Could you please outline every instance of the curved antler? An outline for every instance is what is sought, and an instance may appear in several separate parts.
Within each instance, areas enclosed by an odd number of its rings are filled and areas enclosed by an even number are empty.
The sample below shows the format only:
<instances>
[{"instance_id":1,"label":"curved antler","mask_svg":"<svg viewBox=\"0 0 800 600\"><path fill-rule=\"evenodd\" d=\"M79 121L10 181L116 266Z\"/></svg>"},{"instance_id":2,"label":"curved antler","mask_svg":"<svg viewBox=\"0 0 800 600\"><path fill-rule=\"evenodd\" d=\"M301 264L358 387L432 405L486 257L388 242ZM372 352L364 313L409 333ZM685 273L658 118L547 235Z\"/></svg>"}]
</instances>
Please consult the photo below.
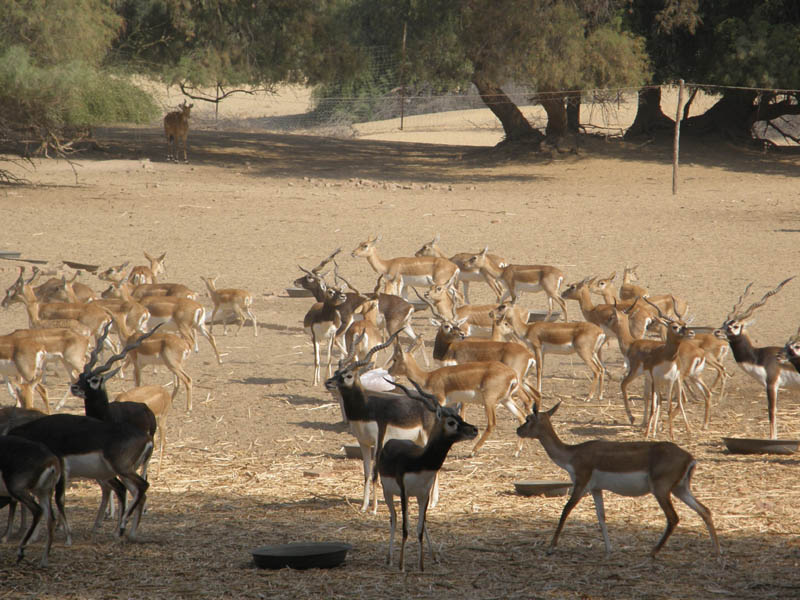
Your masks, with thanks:
<instances>
[{"instance_id":1,"label":"curved antler","mask_svg":"<svg viewBox=\"0 0 800 600\"><path fill-rule=\"evenodd\" d=\"M341 280L349 288L354 292L360 296L365 296L361 292L354 287L350 282L338 273L338 264L334 259L334 276L335 280Z\"/></svg>"},{"instance_id":2,"label":"curved antler","mask_svg":"<svg viewBox=\"0 0 800 600\"><path fill-rule=\"evenodd\" d=\"M450 321L438 312L435 306L425 295L421 295L416 288L412 286L412 289L419 299L428 305L434 317L436 317L444 321Z\"/></svg>"},{"instance_id":3,"label":"curved antler","mask_svg":"<svg viewBox=\"0 0 800 600\"><path fill-rule=\"evenodd\" d=\"M355 356L357 347L363 339L367 332L363 330L353 340L351 344L351 350L346 356L339 360L339 370L343 369Z\"/></svg>"},{"instance_id":4,"label":"curved antler","mask_svg":"<svg viewBox=\"0 0 800 600\"><path fill-rule=\"evenodd\" d=\"M432 395L422 389L417 382L409 378L409 381L413 384L417 391L418 395L412 393L410 389L399 383L386 378L383 378L388 382L401 389L408 397L422 402L425 407L432 412L437 412L440 407L436 398Z\"/></svg>"},{"instance_id":5,"label":"curved antler","mask_svg":"<svg viewBox=\"0 0 800 600\"><path fill-rule=\"evenodd\" d=\"M336 255L341 252L342 248L340 247L331 253L328 257L324 259L315 267L311 270L315 274L319 274L319 273Z\"/></svg>"},{"instance_id":6,"label":"curved antler","mask_svg":"<svg viewBox=\"0 0 800 600\"><path fill-rule=\"evenodd\" d=\"M103 344L109 333L111 322L109 321L104 328L103 333L97 341L96 345L91 354L90 359L84 367L84 375L89 376L94 376L102 374L108 371L114 363L124 358L129 352L142 344L144 340L153 335L164 323L159 323L148 332L138 337L135 341L128 344L117 354L111 356L104 365L96 369L93 368Z\"/></svg>"},{"instance_id":7,"label":"curved antler","mask_svg":"<svg viewBox=\"0 0 800 600\"><path fill-rule=\"evenodd\" d=\"M734 319L738 310L739 310L745 297L746 297L754 282L750 281L747 285L732 309L726 317L726 321L730 321Z\"/></svg>"},{"instance_id":8,"label":"curved antler","mask_svg":"<svg viewBox=\"0 0 800 600\"><path fill-rule=\"evenodd\" d=\"M371 356L375 353L387 347L394 341L397 336L402 330L402 329L395 331L384 343L375 346L368 351L363 360L357 362L353 364L351 368L356 369L369 364Z\"/></svg>"},{"instance_id":9,"label":"curved antler","mask_svg":"<svg viewBox=\"0 0 800 600\"><path fill-rule=\"evenodd\" d=\"M643 297L644 300L656 310L660 319L667 322L672 323L678 323L676 320L664 314L656 304L652 302L649 298ZM673 305L674 303L674 296L673 298Z\"/></svg>"},{"instance_id":10,"label":"curved antler","mask_svg":"<svg viewBox=\"0 0 800 600\"><path fill-rule=\"evenodd\" d=\"M743 314L736 316L736 318L740 320L748 318L752 315L755 310L763 306L769 298L776 294L789 282L795 277L793 276L786 279L780 283L773 289L764 294L760 300L749 307Z\"/></svg>"}]
</instances>

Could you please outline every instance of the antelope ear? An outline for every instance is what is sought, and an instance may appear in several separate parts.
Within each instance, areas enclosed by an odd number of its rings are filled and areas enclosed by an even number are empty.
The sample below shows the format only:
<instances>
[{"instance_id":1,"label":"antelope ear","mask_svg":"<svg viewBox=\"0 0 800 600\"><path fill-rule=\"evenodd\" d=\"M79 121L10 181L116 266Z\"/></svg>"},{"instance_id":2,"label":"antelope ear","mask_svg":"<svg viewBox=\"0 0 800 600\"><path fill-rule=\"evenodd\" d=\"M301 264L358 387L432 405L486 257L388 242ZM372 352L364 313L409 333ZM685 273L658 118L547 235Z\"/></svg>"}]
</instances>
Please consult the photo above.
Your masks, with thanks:
<instances>
[{"instance_id":1,"label":"antelope ear","mask_svg":"<svg viewBox=\"0 0 800 600\"><path fill-rule=\"evenodd\" d=\"M614 271L607 279L610 281L614 281L616 277L616 271Z\"/></svg>"},{"instance_id":2,"label":"antelope ear","mask_svg":"<svg viewBox=\"0 0 800 600\"><path fill-rule=\"evenodd\" d=\"M440 238L440 234L437 232L435 235L435 236L432 241L433 244L439 243L438 242Z\"/></svg>"},{"instance_id":3,"label":"antelope ear","mask_svg":"<svg viewBox=\"0 0 800 600\"><path fill-rule=\"evenodd\" d=\"M459 327L468 321L468 317L464 317L464 318L457 320L456 319L456 323Z\"/></svg>"},{"instance_id":4,"label":"antelope ear","mask_svg":"<svg viewBox=\"0 0 800 600\"><path fill-rule=\"evenodd\" d=\"M443 324L442 321L441 321L437 319L431 318L430 321L431 324L438 328L439 326L440 328Z\"/></svg>"},{"instance_id":5,"label":"antelope ear","mask_svg":"<svg viewBox=\"0 0 800 600\"><path fill-rule=\"evenodd\" d=\"M486 245L480 254L484 257L487 255L489 249L488 245L487 247Z\"/></svg>"},{"instance_id":6,"label":"antelope ear","mask_svg":"<svg viewBox=\"0 0 800 600\"><path fill-rule=\"evenodd\" d=\"M559 407L561 403L561 401L560 401L545 413L548 417L551 417L556 412Z\"/></svg>"}]
</instances>

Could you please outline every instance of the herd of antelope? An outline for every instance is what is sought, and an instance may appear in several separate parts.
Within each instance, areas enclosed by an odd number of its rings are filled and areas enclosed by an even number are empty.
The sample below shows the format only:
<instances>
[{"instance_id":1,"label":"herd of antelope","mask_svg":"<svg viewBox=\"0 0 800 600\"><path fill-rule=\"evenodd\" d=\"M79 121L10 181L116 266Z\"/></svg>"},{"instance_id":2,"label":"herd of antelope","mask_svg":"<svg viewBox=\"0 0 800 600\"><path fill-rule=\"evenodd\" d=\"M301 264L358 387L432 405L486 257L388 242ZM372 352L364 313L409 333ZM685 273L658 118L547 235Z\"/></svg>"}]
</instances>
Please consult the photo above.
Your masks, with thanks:
<instances>
[{"instance_id":1,"label":"herd of antelope","mask_svg":"<svg viewBox=\"0 0 800 600\"><path fill-rule=\"evenodd\" d=\"M671 441L618 442L594 440L571 446L561 441L550 421L560 403L543 410L542 381L546 354L577 354L592 374L584 400L603 399L609 380L603 352L615 338L624 363L620 389L627 417L635 425L628 387L639 375L644 377L642 436L658 435L663 405L671 438L674 417L680 413L689 431L684 405L690 396L704 402L703 428L711 421L712 395L720 402L729 376L723 363L730 348L738 365L767 388L770 438L777 438L777 394L780 387L800 387L800 336L780 347L754 348L744 330L753 314L792 280L787 279L744 308L752 284L747 286L720 327L688 327L688 302L672 294L655 295L637 285L636 268L626 268L618 290L614 277L587 277L568 284L561 269L544 265L516 265L487 250L449 256L440 249L438 236L409 257L381 259L378 235L356 245L350 256L365 259L378 276L374 291L362 294L341 274L337 250L294 281L317 299L303 319L314 350L312 385L322 384L340 402L343 418L360 445L363 461L363 510L378 510L378 477L389 512L391 528L387 560L391 564L398 518L393 498L400 497L402 517L401 570L408 536L408 499L415 496L418 506L419 570L424 568L424 538L435 561L436 557L425 522L427 511L438 502L439 472L453 443L475 439L471 455L477 454L496 427L496 408L503 405L517 421L517 456L524 438L538 439L552 461L568 472L574 486L549 547L553 552L568 515L583 496L592 493L607 554L611 548L605 520L602 490L630 496L655 495L668 523L651 554L655 556L680 521L670 498L676 495L705 521L716 557L721 552L710 511L690 491L696 460ZM165 256L145 255L150 265L128 269L128 262L97 273L110 286L101 294L65 275L38 284L39 270L21 271L1 302L4 310L22 304L31 326L0 337L0 364L10 392L20 406L0 409L0 503L9 505L9 523L3 541L11 535L17 503L25 507L17 559L40 528L48 534L41 564L46 564L56 525L71 539L64 506L66 482L73 479L97 480L103 494L93 528L99 528L114 496L119 507L114 535L135 537L146 498L148 465L157 445L164 450L164 420L181 386L185 390L187 411L192 409L192 380L186 364L202 335L222 363L211 328L219 313L226 333L230 315L238 322L237 335L248 319L258 335L251 294L241 289L217 289L215 278L202 278L214 307L209 319L195 292L183 284L162 282ZM44 367L55 358L66 371L70 393L83 400L85 415L51 414ZM105 382L130 366L137 386L109 402ZM173 375L171 395L160 385L142 386L142 368L161 364ZM463 418L465 403L482 404L487 421L482 434ZM469 304L469 284L485 281L496 300L486 305ZM522 308L523 293L544 291L548 302L546 312ZM427 347L416 315L429 309L436 336ZM577 300L584 321L568 320L568 300ZM710 384L702 379L706 366L715 377ZM38 393L46 412L32 409ZM32 513L32 524L24 526L25 512Z\"/></svg>"},{"instance_id":2,"label":"herd of antelope","mask_svg":"<svg viewBox=\"0 0 800 600\"><path fill-rule=\"evenodd\" d=\"M72 277L53 277L37 285L41 272L35 267L29 277L21 266L18 278L6 291L1 307L10 311L20 303L27 313L30 327L0 336L0 366L10 392L20 406L0 408L0 506L9 505L9 519L3 542L12 534L16 504L21 503L33 517L17 548L18 561L40 523L48 532L41 564L46 566L56 521L64 529L69 545L71 537L64 508L66 482L77 479L97 480L103 494L93 529L100 527L113 492L119 506L115 535L134 539L146 498L148 464L156 447L155 436L158 432L159 472L163 458L166 417L182 385L185 392L187 412L192 410L192 378L186 369L193 346L196 352L198 334L208 340L219 363L221 358L211 329L219 313L226 334L231 315L238 321L237 334L249 318L256 336L259 328L252 310L252 294L239 288L217 289L215 277L202 277L214 307L207 327L207 309L197 301L198 294L184 284L157 281L165 274L165 256L145 255L150 265L129 267L127 263L98 272L99 279L109 286L101 294ZM51 413L44 376L47 363L56 359L63 366L70 383L68 392L84 401L85 415ZM128 366L132 368L135 386L109 402L105 382ZM148 365L165 367L173 377L171 395L163 385L142 385L142 369ZM45 411L34 410L34 391L40 396ZM106 350L112 354L101 366L98 357ZM56 409L66 401L66 393Z\"/></svg>"},{"instance_id":3,"label":"herd of antelope","mask_svg":"<svg viewBox=\"0 0 800 600\"><path fill-rule=\"evenodd\" d=\"M637 267L626 267L618 290L615 272L606 278L591 276L567 284L564 273L554 266L511 263L488 251L450 255L441 249L438 236L410 256L387 259L379 255L380 236L372 236L352 249L351 257L364 257L378 278L373 292L361 293L340 272L336 251L293 282L311 292L317 301L305 315L304 326L314 348L313 386L321 382L323 347L327 353L327 388L340 402L344 418L361 447L364 472L363 512L373 499L373 512L377 512L377 492L372 490L379 475L390 512L391 530L387 562L391 562L397 518L391 498L400 495L404 530L399 565L403 569L408 497L418 498L419 569L423 569L423 536L434 554L425 524L426 509L437 504L439 470L453 442L478 438L471 452L475 455L496 426L496 406L504 405L519 422L517 453L523 438L538 438L551 460L568 472L574 485L549 548L553 551L567 516L583 495L592 493L607 552L611 551L603 509L603 489L630 496L655 495L667 519L667 527L651 554L655 556L679 522L670 497L678 497L700 515L708 528L716 557L721 553L710 510L694 497L689 486L696 462L691 455L670 441L615 442L593 441L571 446L560 441L549 421L557 407L541 411L544 359L547 354L577 354L592 373L586 400L603 398L607 377L603 349L615 339L624 364L620 389L628 420L635 425L628 388L635 379L644 376L642 429L645 438L657 435L664 405L670 438L674 436L673 419L680 412L688 432L690 428L684 407L690 395L704 403L703 429L710 424L713 395L721 402L729 376L724 363L730 349L739 367L766 387L770 438L777 438L777 397L780 387L800 387L800 336L779 347L754 348L745 331L751 316L792 279L785 280L744 309L751 283L718 328L687 325L688 302L672 294L653 294L638 285ZM436 328L431 364L422 335L412 327L411 316L421 309L431 309L430 323ZM463 420L465 402L484 406L486 426L482 434ZM497 299L485 305L469 304L469 284L484 281ZM523 309L520 297L525 292L545 292L548 311ZM577 301L583 320L568 320L568 300ZM375 359L382 350L389 352L383 365L376 366ZM341 353L337 369L333 369L334 347ZM415 390L395 381L405 375ZM715 375L712 383L703 380L704 371ZM418 300L409 301L410 287ZM410 339L405 347L401 334Z\"/></svg>"}]
</instances>

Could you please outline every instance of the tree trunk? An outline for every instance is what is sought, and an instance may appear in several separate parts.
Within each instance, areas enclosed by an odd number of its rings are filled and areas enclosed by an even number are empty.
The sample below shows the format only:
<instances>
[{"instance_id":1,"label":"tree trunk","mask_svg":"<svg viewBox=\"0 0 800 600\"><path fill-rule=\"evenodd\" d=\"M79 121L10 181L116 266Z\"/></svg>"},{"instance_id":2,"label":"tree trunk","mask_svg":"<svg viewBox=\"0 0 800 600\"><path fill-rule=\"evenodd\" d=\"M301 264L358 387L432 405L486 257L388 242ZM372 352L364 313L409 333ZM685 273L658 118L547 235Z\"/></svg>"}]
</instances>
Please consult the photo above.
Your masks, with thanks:
<instances>
[{"instance_id":1,"label":"tree trunk","mask_svg":"<svg viewBox=\"0 0 800 600\"><path fill-rule=\"evenodd\" d=\"M478 90L483 101L501 122L505 133L505 139L510 141L524 139L528 139L539 142L543 139L543 135L531 125L513 101L503 92L501 88L477 72L473 76L472 81Z\"/></svg>"},{"instance_id":2,"label":"tree trunk","mask_svg":"<svg viewBox=\"0 0 800 600\"><path fill-rule=\"evenodd\" d=\"M633 123L623 137L628 138L641 135L650 135L658 131L663 132L668 132L674 130L674 121L662 112L660 104L661 100L661 87L650 87L639 90L637 113Z\"/></svg>"},{"instance_id":3,"label":"tree trunk","mask_svg":"<svg viewBox=\"0 0 800 600\"><path fill-rule=\"evenodd\" d=\"M546 97L537 98L545 110L548 118L545 134L549 138L556 138L561 137L567 133L567 111L564 99L564 95L558 94L547 94Z\"/></svg>"},{"instance_id":4,"label":"tree trunk","mask_svg":"<svg viewBox=\"0 0 800 600\"><path fill-rule=\"evenodd\" d=\"M566 112L566 124L568 132L575 134L579 134L580 120L581 96L580 92L569 92L566 96L567 101Z\"/></svg>"},{"instance_id":5,"label":"tree trunk","mask_svg":"<svg viewBox=\"0 0 800 600\"><path fill-rule=\"evenodd\" d=\"M698 115L685 120L681 132L691 136L696 136L714 134L722 134L728 137L738 140L752 139L752 127L758 116L758 106L756 102L758 95L755 91L747 90L727 90L721 99L702 115Z\"/></svg>"}]
</instances>

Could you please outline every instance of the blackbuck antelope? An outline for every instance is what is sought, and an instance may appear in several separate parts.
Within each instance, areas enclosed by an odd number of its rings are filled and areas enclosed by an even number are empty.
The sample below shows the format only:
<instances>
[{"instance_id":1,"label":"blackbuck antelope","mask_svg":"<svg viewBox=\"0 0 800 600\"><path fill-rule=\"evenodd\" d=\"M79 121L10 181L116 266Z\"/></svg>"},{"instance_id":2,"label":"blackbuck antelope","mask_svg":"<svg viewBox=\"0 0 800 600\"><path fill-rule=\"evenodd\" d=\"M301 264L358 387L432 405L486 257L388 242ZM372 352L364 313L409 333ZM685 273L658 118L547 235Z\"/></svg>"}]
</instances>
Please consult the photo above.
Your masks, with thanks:
<instances>
[{"instance_id":1,"label":"blackbuck antelope","mask_svg":"<svg viewBox=\"0 0 800 600\"><path fill-rule=\"evenodd\" d=\"M114 489L121 506L126 506L125 511L120 511L117 527L118 536L135 538L141 511L146 495L148 484L136 471L152 455L153 445L151 437L131 424L103 421L90 417L68 414L58 414L43 417L10 430L8 434L43 443L51 452L64 461L64 478L56 487L57 504L63 505L64 479L87 479L106 482ZM102 367L98 374L90 378L90 383L102 385ZM67 544L71 543L71 536L65 515L61 516L67 535ZM124 495L126 489L132 494L132 501L126 505ZM101 505L100 516L104 509Z\"/></svg>"},{"instance_id":2,"label":"blackbuck antelope","mask_svg":"<svg viewBox=\"0 0 800 600\"><path fill-rule=\"evenodd\" d=\"M626 366L626 372L620 384L626 413L632 425L635 421L629 405L628 385L640 375L648 376L645 384L643 420L642 424L647 426L647 431L649 435L658 422L653 421L657 416L656 408L661 398L666 398L670 407L668 411L670 435L673 435L672 424L675 412L671 409L671 397L676 383L681 386L681 374L678 362L678 345L682 336L689 338L693 336L693 332L675 325L675 336L668 336L666 342L647 339L636 339L631 335L628 316L636 307L637 301L634 305L625 309L614 307L608 323L616 335ZM679 395L676 410L681 408L682 395Z\"/></svg>"},{"instance_id":3,"label":"blackbuck antelope","mask_svg":"<svg viewBox=\"0 0 800 600\"><path fill-rule=\"evenodd\" d=\"M19 302L25 306L31 326L42 320L55 319L63 319L76 320L88 327L94 337L99 339L105 326L110 320L107 314L103 308L91 302L86 303L78 302L65 302L42 303L37 299L29 282L18 287L15 292L6 298L9 303ZM108 347L116 350L110 340L106 339L106 343Z\"/></svg>"},{"instance_id":4,"label":"blackbuck antelope","mask_svg":"<svg viewBox=\"0 0 800 600\"><path fill-rule=\"evenodd\" d=\"M397 516L394 501L395 495L400 498L402 517L402 538L399 565L400 570L404 571L404 558L405 546L408 536L408 501L410 497L417 497L418 515L417 533L419 553L419 570L424 571L424 558L423 535L426 539L432 559L437 561L426 524L426 516L432 487L443 464L453 444L476 438L479 431L476 427L462 420L455 410L437 404L436 399L415 384L419 393L415 394L401 385L396 383L408 396L421 402L427 410L435 414L436 421L425 446L421 447L408 440L391 439L387 441L381 453L378 465L385 500L390 512L390 533L387 564L392 564L393 546L397 522Z\"/></svg>"},{"instance_id":5,"label":"blackbuck antelope","mask_svg":"<svg viewBox=\"0 0 800 600\"><path fill-rule=\"evenodd\" d=\"M182 284L176 283L145 283L133 286L129 282L127 278L121 280L112 282L108 288L101 293L101 297L105 299L121 298L128 301L141 301L143 298L153 296L170 296L195 300L197 299L197 293L193 290Z\"/></svg>"},{"instance_id":6,"label":"blackbuck antelope","mask_svg":"<svg viewBox=\"0 0 800 600\"><path fill-rule=\"evenodd\" d=\"M624 268L622 282L619 292L619 296L621 300L633 300L638 297L648 296L649 294L647 289L641 286L639 286L633 283L640 280L639 279L636 269L638 269L638 265L631 267L626 266Z\"/></svg>"},{"instance_id":7,"label":"blackbuck antelope","mask_svg":"<svg viewBox=\"0 0 800 600\"><path fill-rule=\"evenodd\" d=\"M143 331L151 315L147 309L136 300L127 296L124 298L101 298L90 301L96 305L104 308L113 313L118 313L124 317L130 328L136 330ZM75 293L74 287L69 281L63 281L63 288L69 303L70 302L76 303L80 301Z\"/></svg>"},{"instance_id":8,"label":"blackbuck antelope","mask_svg":"<svg viewBox=\"0 0 800 600\"><path fill-rule=\"evenodd\" d=\"M111 282L118 282L126 278L125 271L130 263L129 261L126 261L116 266L111 266L97 273L98 279Z\"/></svg>"},{"instance_id":9,"label":"blackbuck antelope","mask_svg":"<svg viewBox=\"0 0 800 600\"><path fill-rule=\"evenodd\" d=\"M153 326L159 323L164 323L166 328L175 329L185 338L193 344L195 352L199 351L197 340L197 333L201 334L210 344L216 357L218 364L223 364L214 337L206 327L206 312L204 307L196 301L186 298L166 296L160 297L154 296L141 298L140 302L150 313L149 325Z\"/></svg>"},{"instance_id":10,"label":"blackbuck antelope","mask_svg":"<svg viewBox=\"0 0 800 600\"><path fill-rule=\"evenodd\" d=\"M312 385L318 385L320 381L321 366L320 359L320 348L322 343L326 343L328 362L328 378L332 373L333 347L335 338L342 321L338 308L347 301L346 295L337 288L329 287L325 290L325 297L323 301L315 303L305 315L303 323L305 332L311 335L314 352L314 373Z\"/></svg>"},{"instance_id":11,"label":"blackbuck antelope","mask_svg":"<svg viewBox=\"0 0 800 600\"><path fill-rule=\"evenodd\" d=\"M431 256L443 258L447 258L459 267L460 271L458 277L458 281L462 283L465 302L469 304L469 287L470 283L484 281L491 289L495 294L498 301L503 293L503 288L496 280L488 276L477 268L471 268L466 265L467 260L475 253L459 253L448 257L437 244L440 238L438 232L432 241L425 244L415 253L415 256ZM497 269L501 269L508 264L504 258L495 254L488 254L487 258Z\"/></svg>"},{"instance_id":12,"label":"blackbuck antelope","mask_svg":"<svg viewBox=\"0 0 800 600\"><path fill-rule=\"evenodd\" d=\"M413 353L423 341L420 337L414 344L405 350L396 342L389 373L394 376L404 375L419 384L436 398L439 404L465 402L478 403L484 406L487 422L486 429L472 450L472 457L476 454L496 426L496 409L498 405L505 406L521 423L525 419L511 397L519 392L520 382L514 370L508 366L498 361L464 363L453 366L447 366L431 371L426 371L421 368L413 357ZM515 456L521 449L521 445L518 445Z\"/></svg>"},{"instance_id":13,"label":"blackbuck antelope","mask_svg":"<svg viewBox=\"0 0 800 600\"><path fill-rule=\"evenodd\" d=\"M43 518L47 534L43 553L40 563L42 567L47 566L49 554L53 539L55 520L52 510L52 501L56 484L62 478L62 464L59 458L43 444L16 436L2 435L0 439L0 498L5 497L10 498L9 513L9 527L3 540L9 535L17 503L21 503L33 516L31 524L23 535L17 550L17 563L24 559L24 551L37 527Z\"/></svg>"},{"instance_id":14,"label":"blackbuck antelope","mask_svg":"<svg viewBox=\"0 0 800 600\"><path fill-rule=\"evenodd\" d=\"M378 325L383 327L386 332L393 332L402 330L411 340L417 337L411 325L411 318L415 310L413 305L397 295L380 293L376 290L373 294L363 294L354 288L342 276L336 276L354 291L345 293L347 301L338 307L342 322L337 332L337 337L345 333L356 318L355 309L362 303L371 298L378 298ZM340 250L337 250L319 265L310 271L298 266L306 275L298 278L294 281L294 285L309 290L318 302L323 302L327 285L319 271ZM346 352L344 345L340 343L340 348Z\"/></svg>"},{"instance_id":15,"label":"blackbuck antelope","mask_svg":"<svg viewBox=\"0 0 800 600\"><path fill-rule=\"evenodd\" d=\"M34 337L11 334L0 337L0 375L6 378L9 389L22 406L28 409L33 408L33 390L36 389L45 404L46 412L50 411L47 391L41 382L47 354L47 349L43 343Z\"/></svg>"},{"instance_id":16,"label":"blackbuck antelope","mask_svg":"<svg viewBox=\"0 0 800 600\"><path fill-rule=\"evenodd\" d=\"M53 277L49 279L44 283L32 288L35 295L40 302L71 301L65 295L63 289L63 282L67 281L73 285L74 290L79 302L87 302L97 297L96 294L89 286L75 281L81 271L76 271L70 281L63 277ZM18 278L6 291L4 299L2 303L2 307L7 308L10 302L10 297L21 288L24 283L24 277L25 267L21 265ZM27 281L30 285L41 273L38 267L34 266L32 270L32 277Z\"/></svg>"},{"instance_id":17,"label":"blackbuck antelope","mask_svg":"<svg viewBox=\"0 0 800 600\"><path fill-rule=\"evenodd\" d=\"M456 298L456 290L452 286L435 284L431 281L431 287L424 292L423 296L418 296L429 305L434 313L440 315L444 318L461 322L461 326L468 336L483 334L488 336L492 329L493 319L490 313L497 308L497 304L479 305L468 304L458 305Z\"/></svg>"},{"instance_id":18,"label":"blackbuck antelope","mask_svg":"<svg viewBox=\"0 0 800 600\"><path fill-rule=\"evenodd\" d=\"M670 317L685 320L688 313L688 302L672 294L664 294L653 296L646 294L641 298L647 298L649 304L658 308L662 314ZM605 303L610 304L616 303L623 308L633 304L636 298L625 300L620 298L613 283L616 276L615 272L606 278L595 277L589 283L590 292L600 295ZM644 325L653 329L652 325L659 325L653 314L648 314L648 320ZM639 311L647 311L647 306L641 306ZM637 328L634 324L634 333Z\"/></svg>"},{"instance_id":19,"label":"blackbuck antelope","mask_svg":"<svg viewBox=\"0 0 800 600\"><path fill-rule=\"evenodd\" d=\"M114 322L126 344L132 344L135 340L142 339L139 344L127 351L123 364L123 368L133 364L134 374L134 382L137 387L142 387L142 371L145 366L165 366L174 376L174 386L171 398L171 402L177 396L182 382L186 390L187 411L192 412L192 377L185 371L184 364L191 354L190 342L183 336L163 332L141 339L138 332L129 329L125 321L118 316L114 316Z\"/></svg>"},{"instance_id":20,"label":"blackbuck antelope","mask_svg":"<svg viewBox=\"0 0 800 600\"><path fill-rule=\"evenodd\" d=\"M152 256L145 251L143 256L149 261L149 266L142 265L133 267L127 278L134 286L142 284L154 284L158 282L158 277L163 274L166 275L165 260L166 252L157 257Z\"/></svg>"},{"instance_id":21,"label":"blackbuck antelope","mask_svg":"<svg viewBox=\"0 0 800 600\"><path fill-rule=\"evenodd\" d=\"M190 115L193 104L188 104L185 100L182 104L178 106L178 110L170 112L164 117L164 129L167 140L167 160L170 161L178 162L178 142L182 144L183 150L184 162L188 164L187 147L187 141Z\"/></svg>"},{"instance_id":22,"label":"blackbuck antelope","mask_svg":"<svg viewBox=\"0 0 800 600\"><path fill-rule=\"evenodd\" d=\"M139 336L133 336L120 353L110 358L103 366L96 368L99 344L92 352L82 372L75 382L71 384L70 391L73 395L82 399L86 416L110 423L122 423L131 425L147 435L152 442L156 430L157 422L153 411L143 403L132 401L109 403L105 386L105 382L114 376L120 369L109 371L114 363L122 360L155 333L158 326L151 331ZM124 497L125 487L114 479L99 481L103 494L93 529L98 530L107 507L112 489L119 498ZM142 476L146 480L151 452L141 462ZM107 326L102 335L107 336L110 328ZM125 504L120 502L121 508ZM138 513L136 519L138 523Z\"/></svg>"},{"instance_id":23,"label":"blackbuck antelope","mask_svg":"<svg viewBox=\"0 0 800 600\"><path fill-rule=\"evenodd\" d=\"M159 454L159 462L156 477L160 475L163 458L163 454L165 442L165 430L167 419L167 415L172 405L173 397L162 385L150 385L133 388L125 392L118 394L110 406L117 404L136 403L144 405L151 411L155 418L158 439L157 443Z\"/></svg>"},{"instance_id":24,"label":"blackbuck antelope","mask_svg":"<svg viewBox=\"0 0 800 600\"><path fill-rule=\"evenodd\" d=\"M447 320L434 313L437 317L431 320L432 324L438 328L434 342L433 357L446 366L475 362L499 361L513 369L520 383L519 396L524 407L529 410L534 402L539 404L540 394L527 383L527 377L536 360L533 353L520 343L503 340L496 320L492 340L468 339L459 322Z\"/></svg>"},{"instance_id":25,"label":"blackbuck antelope","mask_svg":"<svg viewBox=\"0 0 800 600\"><path fill-rule=\"evenodd\" d=\"M534 354L537 367L536 391L541 395L541 389L545 354L559 354L564 355L577 354L589 368L593 375L591 387L585 401L593 399L599 388L598 398L603 399L605 368L602 359L601 350L606 340L606 335L601 327L589 322L573 322L561 323L545 322L523 323L511 312L505 318L501 317L497 325L501 334L507 339L518 339L527 345Z\"/></svg>"},{"instance_id":26,"label":"blackbuck antelope","mask_svg":"<svg viewBox=\"0 0 800 600\"><path fill-rule=\"evenodd\" d=\"M519 437L538 439L549 457L555 464L567 471L573 483L572 493L564 508L547 553L554 551L567 517L584 495L592 493L607 555L612 551L605 520L603 490L626 496L642 496L652 493L667 517L666 529L650 554L654 558L680 521L670 496L675 495L700 516L708 528L715 556L720 557L720 549L710 510L696 499L691 490L691 481L697 461L687 452L671 442L614 442L595 440L575 445L566 444L559 439L551 423L551 418L561 403L545 412L533 412L517 430Z\"/></svg>"},{"instance_id":27,"label":"blackbuck antelope","mask_svg":"<svg viewBox=\"0 0 800 600\"><path fill-rule=\"evenodd\" d=\"M368 300L356 307L354 314L362 316L361 320L354 321L345 333L345 344L348 354L352 354L357 360L362 360L369 351L371 347L384 341L382 333L378 325L379 303L377 299Z\"/></svg>"},{"instance_id":28,"label":"blackbuck antelope","mask_svg":"<svg viewBox=\"0 0 800 600\"><path fill-rule=\"evenodd\" d=\"M231 312L236 318L238 325L235 335L237 335L249 317L253 325L254 336L258 336L258 326L256 318L252 311L253 295L246 290L235 288L227 288L217 289L216 284L217 277L201 277L208 290L214 306L208 331L212 332L216 315L220 311L223 318L223 335L227 335L227 328L228 324L227 317Z\"/></svg>"},{"instance_id":29,"label":"blackbuck antelope","mask_svg":"<svg viewBox=\"0 0 800 600\"><path fill-rule=\"evenodd\" d=\"M351 253L353 257L364 257L373 269L389 281L401 281L401 292L402 298L407 299L407 286L423 286L428 285L428 276L437 284L454 283L458 277L459 267L446 258L426 256L402 257L390 259L382 259L377 255L376 244L382 237L378 236L372 236L357 246Z\"/></svg>"},{"instance_id":30,"label":"blackbuck antelope","mask_svg":"<svg viewBox=\"0 0 800 600\"><path fill-rule=\"evenodd\" d=\"M373 346L361 361L351 362L352 354L341 361L338 369L325 383L325 388L339 398L351 432L358 442L361 449L364 477L364 492L361 510L366 511L369 506L372 489L377 473L374 467L386 439L407 439L424 446L434 425L433 415L418 402L396 393L365 391L359 376L360 370L368 366L371 358L378 351L389 346L396 337L396 332L385 343ZM377 492L374 492L373 512L377 512ZM434 491L434 505L437 495Z\"/></svg>"},{"instance_id":31,"label":"blackbuck antelope","mask_svg":"<svg viewBox=\"0 0 800 600\"><path fill-rule=\"evenodd\" d=\"M521 292L536 292L543 291L548 299L548 311L545 320L549 320L553 310L553 303L558 304L562 311L564 320L568 321L567 309L566 304L560 295L560 288L564 280L564 275L562 271L555 267L543 265L520 265L510 264L503 267L497 267L492 261L488 260L488 246L481 253L471 256L465 263L469 269L477 268L483 273L504 285L506 290L501 298L500 303L509 298L514 303Z\"/></svg>"},{"instance_id":32,"label":"blackbuck antelope","mask_svg":"<svg viewBox=\"0 0 800 600\"><path fill-rule=\"evenodd\" d=\"M765 304L770 297L778 293L793 277L783 281L773 289L764 294L760 300L750 305L746 310L742 311L742 304L753 283L749 283L722 325L731 348L735 361L744 372L766 388L770 438L776 440L778 436L777 413L778 394L781 387L800 388L800 375L791 364L782 362L779 358L782 348L777 346L755 347L745 332L754 312Z\"/></svg>"}]
</instances>

